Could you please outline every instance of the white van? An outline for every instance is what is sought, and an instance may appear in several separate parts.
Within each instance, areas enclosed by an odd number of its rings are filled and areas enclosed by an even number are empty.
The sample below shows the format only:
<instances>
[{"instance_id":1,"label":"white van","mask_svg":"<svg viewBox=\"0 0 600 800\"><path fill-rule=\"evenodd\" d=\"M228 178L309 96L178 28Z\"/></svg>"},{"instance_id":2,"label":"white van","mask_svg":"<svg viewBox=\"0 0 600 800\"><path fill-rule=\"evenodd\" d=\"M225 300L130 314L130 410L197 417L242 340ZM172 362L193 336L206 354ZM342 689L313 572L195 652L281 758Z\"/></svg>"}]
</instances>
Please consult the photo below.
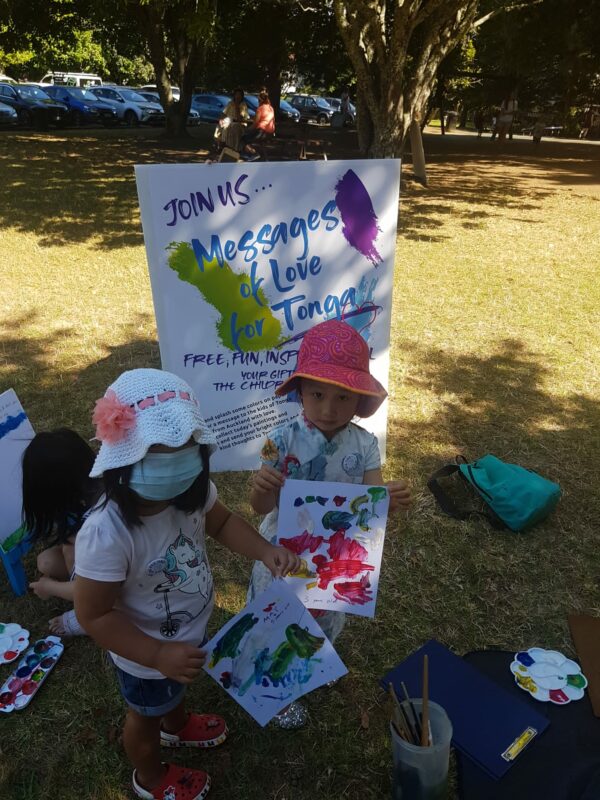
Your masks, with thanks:
<instances>
[{"instance_id":1,"label":"white van","mask_svg":"<svg viewBox=\"0 0 600 800\"><path fill-rule=\"evenodd\" d=\"M49 72L39 82L40 86L53 84L67 86L71 87L88 88L96 86L101 86L103 82L101 78L97 75L88 73Z\"/></svg>"}]
</instances>

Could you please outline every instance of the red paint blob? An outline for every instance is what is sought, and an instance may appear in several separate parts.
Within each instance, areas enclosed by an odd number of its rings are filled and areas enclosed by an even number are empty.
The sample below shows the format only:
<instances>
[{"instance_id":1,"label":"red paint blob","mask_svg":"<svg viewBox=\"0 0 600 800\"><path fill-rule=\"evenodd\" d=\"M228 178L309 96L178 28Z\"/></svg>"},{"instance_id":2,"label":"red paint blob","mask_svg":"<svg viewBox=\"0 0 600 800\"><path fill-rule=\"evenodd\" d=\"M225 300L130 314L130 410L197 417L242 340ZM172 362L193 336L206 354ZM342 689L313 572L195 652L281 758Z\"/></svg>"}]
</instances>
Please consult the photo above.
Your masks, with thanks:
<instances>
[{"instance_id":1,"label":"red paint blob","mask_svg":"<svg viewBox=\"0 0 600 800\"><path fill-rule=\"evenodd\" d=\"M13 703L14 697L13 693L9 691L10 692L4 692L0 694L0 703L4 706L9 705Z\"/></svg>"},{"instance_id":2,"label":"red paint blob","mask_svg":"<svg viewBox=\"0 0 600 800\"><path fill-rule=\"evenodd\" d=\"M7 661L13 660L18 655L17 651L15 651L9 650L4 653L4 659Z\"/></svg>"},{"instance_id":3,"label":"red paint blob","mask_svg":"<svg viewBox=\"0 0 600 800\"><path fill-rule=\"evenodd\" d=\"M31 695L35 692L38 687L37 683L31 680L26 680L21 688L21 692L25 695Z\"/></svg>"}]
</instances>

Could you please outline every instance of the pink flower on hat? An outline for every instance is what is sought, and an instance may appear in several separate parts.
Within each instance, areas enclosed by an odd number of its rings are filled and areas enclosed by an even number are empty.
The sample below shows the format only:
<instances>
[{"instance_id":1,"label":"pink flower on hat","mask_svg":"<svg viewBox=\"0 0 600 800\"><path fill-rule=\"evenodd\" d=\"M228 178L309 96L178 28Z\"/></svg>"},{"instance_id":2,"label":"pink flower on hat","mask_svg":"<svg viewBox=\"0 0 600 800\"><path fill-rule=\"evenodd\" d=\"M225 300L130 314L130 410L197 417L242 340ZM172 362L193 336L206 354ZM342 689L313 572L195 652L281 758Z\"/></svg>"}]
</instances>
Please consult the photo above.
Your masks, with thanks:
<instances>
[{"instance_id":1,"label":"pink flower on hat","mask_svg":"<svg viewBox=\"0 0 600 800\"><path fill-rule=\"evenodd\" d=\"M96 437L103 442L113 444L122 440L126 435L127 431L135 427L136 423L136 415L133 408L119 400L114 390L109 389L104 397L97 400L92 420L96 427Z\"/></svg>"}]
</instances>

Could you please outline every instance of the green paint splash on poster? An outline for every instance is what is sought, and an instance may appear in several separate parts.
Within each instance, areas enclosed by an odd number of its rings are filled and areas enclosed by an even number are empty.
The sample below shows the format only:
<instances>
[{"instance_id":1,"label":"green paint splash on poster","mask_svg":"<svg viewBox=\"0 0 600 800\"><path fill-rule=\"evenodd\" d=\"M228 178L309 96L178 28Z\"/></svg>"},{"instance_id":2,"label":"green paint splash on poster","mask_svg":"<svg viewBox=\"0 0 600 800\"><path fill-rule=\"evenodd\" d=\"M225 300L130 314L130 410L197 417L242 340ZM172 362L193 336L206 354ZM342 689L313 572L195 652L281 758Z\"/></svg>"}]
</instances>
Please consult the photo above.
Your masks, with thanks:
<instances>
[{"instance_id":1,"label":"green paint splash on poster","mask_svg":"<svg viewBox=\"0 0 600 800\"><path fill-rule=\"evenodd\" d=\"M203 261L203 270L199 269L197 259L189 242L172 242L167 249L170 253L168 259L169 267L178 275L179 279L192 285L198 290L206 302L213 306L221 315L216 326L216 333L223 346L231 350L245 352L266 350L277 346L283 341L280 322L273 314L261 287L253 295L249 289L252 281L247 274L234 272L226 261L221 267L217 260Z\"/></svg>"}]
</instances>

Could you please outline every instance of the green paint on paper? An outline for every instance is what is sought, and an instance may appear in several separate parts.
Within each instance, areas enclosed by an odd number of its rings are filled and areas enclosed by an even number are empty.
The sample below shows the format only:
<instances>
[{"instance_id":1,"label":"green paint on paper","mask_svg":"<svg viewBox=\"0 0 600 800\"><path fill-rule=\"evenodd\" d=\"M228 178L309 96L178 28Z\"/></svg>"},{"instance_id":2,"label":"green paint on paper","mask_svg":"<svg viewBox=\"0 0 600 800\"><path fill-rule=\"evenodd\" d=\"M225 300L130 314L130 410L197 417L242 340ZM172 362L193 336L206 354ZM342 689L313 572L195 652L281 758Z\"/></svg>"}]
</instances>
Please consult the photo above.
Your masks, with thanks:
<instances>
[{"instance_id":1,"label":"green paint on paper","mask_svg":"<svg viewBox=\"0 0 600 800\"><path fill-rule=\"evenodd\" d=\"M173 242L167 248L170 253L168 259L169 267L178 274L179 279L197 288L205 301L214 307L221 315L216 327L217 335L223 346L230 350L243 352L258 351L274 348L282 342L281 322L273 315L266 297L260 285L252 284L251 277L244 273L235 273L226 261L221 267L216 259L209 262L203 260L203 270L199 268L197 259L189 242Z\"/></svg>"}]
</instances>

